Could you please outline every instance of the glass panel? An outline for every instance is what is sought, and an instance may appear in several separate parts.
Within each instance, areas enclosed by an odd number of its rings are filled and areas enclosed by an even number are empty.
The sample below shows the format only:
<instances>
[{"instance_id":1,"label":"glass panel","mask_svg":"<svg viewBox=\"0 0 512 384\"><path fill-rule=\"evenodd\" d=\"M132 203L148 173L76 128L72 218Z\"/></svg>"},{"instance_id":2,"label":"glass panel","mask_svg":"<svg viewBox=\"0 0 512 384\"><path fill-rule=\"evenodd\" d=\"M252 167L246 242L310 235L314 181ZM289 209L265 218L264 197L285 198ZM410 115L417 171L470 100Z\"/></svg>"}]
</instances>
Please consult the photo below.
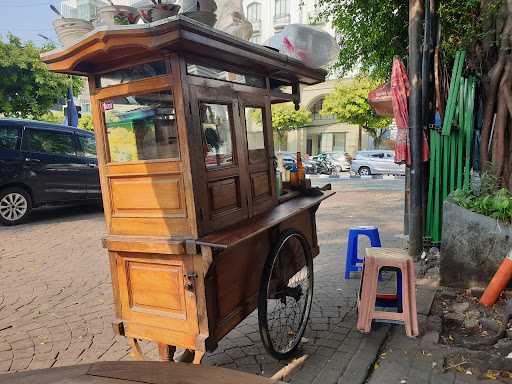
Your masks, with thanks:
<instances>
[{"instance_id":1,"label":"glass panel","mask_svg":"<svg viewBox=\"0 0 512 384\"><path fill-rule=\"evenodd\" d=\"M249 21L260 21L261 19L261 4L257 3L251 3L247 8L247 17Z\"/></svg>"},{"instance_id":2,"label":"glass panel","mask_svg":"<svg viewBox=\"0 0 512 384\"><path fill-rule=\"evenodd\" d=\"M200 118L203 135L203 148L206 167L211 168L228 165L233 163L232 124L230 106L220 104L200 103Z\"/></svg>"},{"instance_id":3,"label":"glass panel","mask_svg":"<svg viewBox=\"0 0 512 384\"><path fill-rule=\"evenodd\" d=\"M133 81L167 74L167 67L164 61L157 61L157 62L142 64L121 69L100 75L97 76L96 86L100 88L121 84Z\"/></svg>"},{"instance_id":4,"label":"glass panel","mask_svg":"<svg viewBox=\"0 0 512 384\"><path fill-rule=\"evenodd\" d=\"M226 71L204 66L197 64L187 63L187 73L191 75L232 82L260 88L265 88L265 81L264 77L257 76L249 74L244 74Z\"/></svg>"},{"instance_id":5,"label":"glass panel","mask_svg":"<svg viewBox=\"0 0 512 384\"><path fill-rule=\"evenodd\" d=\"M68 134L50 131L30 129L29 140L29 147L32 152L75 156L75 147L72 136Z\"/></svg>"},{"instance_id":6,"label":"glass panel","mask_svg":"<svg viewBox=\"0 0 512 384\"><path fill-rule=\"evenodd\" d=\"M262 118L264 115L264 109L259 107L258 108L252 107L245 107L245 118L247 139L249 162L253 163L261 161L265 161L266 157L265 152L265 147L264 132Z\"/></svg>"},{"instance_id":7,"label":"glass panel","mask_svg":"<svg viewBox=\"0 0 512 384\"><path fill-rule=\"evenodd\" d=\"M333 151L336 152L345 152L346 140L346 133L334 133L333 138Z\"/></svg>"},{"instance_id":8,"label":"glass panel","mask_svg":"<svg viewBox=\"0 0 512 384\"><path fill-rule=\"evenodd\" d=\"M79 136L79 140L81 148L81 154L79 154L83 157L92 158L96 158L96 145L95 138L91 136L92 137L84 136Z\"/></svg>"},{"instance_id":9,"label":"glass panel","mask_svg":"<svg viewBox=\"0 0 512 384\"><path fill-rule=\"evenodd\" d=\"M0 126L0 149L7 150L15 150L16 148L17 141L18 137L18 128L16 127Z\"/></svg>"},{"instance_id":10,"label":"glass panel","mask_svg":"<svg viewBox=\"0 0 512 384\"><path fill-rule=\"evenodd\" d=\"M108 138L111 162L116 162L157 159L171 159L179 157L179 150L177 134L177 126L172 93L168 91L164 92L149 93L135 96L122 97L103 102L103 109Z\"/></svg>"}]
</instances>

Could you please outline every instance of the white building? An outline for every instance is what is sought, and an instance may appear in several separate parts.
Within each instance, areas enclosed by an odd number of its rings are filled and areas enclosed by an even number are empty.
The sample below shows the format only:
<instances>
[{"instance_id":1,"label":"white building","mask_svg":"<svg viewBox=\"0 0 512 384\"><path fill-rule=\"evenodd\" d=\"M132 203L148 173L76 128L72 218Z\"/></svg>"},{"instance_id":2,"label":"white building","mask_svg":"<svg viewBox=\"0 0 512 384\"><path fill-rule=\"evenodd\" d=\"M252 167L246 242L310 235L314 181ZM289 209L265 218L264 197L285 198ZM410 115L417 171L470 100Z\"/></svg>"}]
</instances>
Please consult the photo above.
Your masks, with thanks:
<instances>
[{"instance_id":1,"label":"white building","mask_svg":"<svg viewBox=\"0 0 512 384\"><path fill-rule=\"evenodd\" d=\"M333 35L334 31L327 23L319 22L318 19L317 0L243 0L244 11L248 20L252 23L254 33L251 39L252 41L260 44L281 30L287 25L297 23L318 25L320 28Z\"/></svg>"}]
</instances>

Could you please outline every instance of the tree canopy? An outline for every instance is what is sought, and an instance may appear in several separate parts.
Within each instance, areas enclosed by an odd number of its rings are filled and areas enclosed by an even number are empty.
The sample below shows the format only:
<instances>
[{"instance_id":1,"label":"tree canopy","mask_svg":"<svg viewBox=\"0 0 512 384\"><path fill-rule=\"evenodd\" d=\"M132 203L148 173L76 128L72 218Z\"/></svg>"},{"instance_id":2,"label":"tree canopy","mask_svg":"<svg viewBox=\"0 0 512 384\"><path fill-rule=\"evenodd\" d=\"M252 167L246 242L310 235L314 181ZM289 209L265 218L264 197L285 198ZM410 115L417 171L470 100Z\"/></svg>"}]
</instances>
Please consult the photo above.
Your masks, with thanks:
<instances>
[{"instance_id":1,"label":"tree canopy","mask_svg":"<svg viewBox=\"0 0 512 384\"><path fill-rule=\"evenodd\" d=\"M322 18L330 20L336 32L338 42L341 48L338 60L334 66L343 75L357 70L374 78L382 80L390 77L393 56L398 56L407 62L408 30L408 2L401 0L382 0L378 1L356 0L335 1L329 0L319 0L319 4ZM487 25L492 17L501 7L504 0L444 0L439 2L439 20L441 24L441 44L447 57L452 57L457 49L470 49L476 40L488 37L489 33L495 32L495 28ZM485 3L485 7L481 11L481 3Z\"/></svg>"},{"instance_id":2,"label":"tree canopy","mask_svg":"<svg viewBox=\"0 0 512 384\"><path fill-rule=\"evenodd\" d=\"M277 133L279 142L278 144L281 145L285 135L285 132L296 129L301 128L305 125L311 123L311 114L312 113L301 107L297 112L292 103L285 103L283 104L276 104L272 105L272 124L273 130ZM255 121L261 122L261 110L257 109L253 112Z\"/></svg>"},{"instance_id":3,"label":"tree canopy","mask_svg":"<svg viewBox=\"0 0 512 384\"><path fill-rule=\"evenodd\" d=\"M24 43L16 36L9 34L6 41L0 40L0 112L6 116L26 118L39 118L50 110L58 101L66 98L67 86L72 85L75 92L79 90L83 83L82 79L77 77L71 78L67 76L50 72L39 57L41 53L54 47L48 46L39 49L30 42Z\"/></svg>"},{"instance_id":4,"label":"tree canopy","mask_svg":"<svg viewBox=\"0 0 512 384\"><path fill-rule=\"evenodd\" d=\"M337 38L340 48L339 58L334 68L340 71L342 76L355 70L359 70L376 78L384 79L389 78L393 56L397 55L403 58L407 55L408 35L407 25L408 17L408 2L403 0L381 0L377 1L357 0L336 1L328 0L318 0L322 17L331 21L336 31Z\"/></svg>"},{"instance_id":5,"label":"tree canopy","mask_svg":"<svg viewBox=\"0 0 512 384\"><path fill-rule=\"evenodd\" d=\"M326 96L323 103L321 114L331 115L335 115L338 120L344 122L357 125L364 128L367 133L374 138L375 143L378 147L383 134L390 123L392 119L376 116L368 102L368 93L376 87L377 83L367 78L359 78L353 81L345 81L340 83L333 92Z\"/></svg>"}]
</instances>

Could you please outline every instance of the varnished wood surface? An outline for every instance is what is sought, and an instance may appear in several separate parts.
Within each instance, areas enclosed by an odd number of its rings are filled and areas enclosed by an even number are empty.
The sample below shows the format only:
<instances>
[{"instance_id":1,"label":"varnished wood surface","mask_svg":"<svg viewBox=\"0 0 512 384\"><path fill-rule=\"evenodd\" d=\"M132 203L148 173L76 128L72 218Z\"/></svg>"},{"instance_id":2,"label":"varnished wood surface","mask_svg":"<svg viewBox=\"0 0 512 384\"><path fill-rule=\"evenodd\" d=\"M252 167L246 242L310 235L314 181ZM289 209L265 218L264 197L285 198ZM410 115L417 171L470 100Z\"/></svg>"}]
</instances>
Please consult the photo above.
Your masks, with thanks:
<instances>
[{"instance_id":1,"label":"varnished wood surface","mask_svg":"<svg viewBox=\"0 0 512 384\"><path fill-rule=\"evenodd\" d=\"M220 57L225 61L234 65L263 69L272 72L276 78L283 78L291 81L297 79L301 82L310 85L324 81L327 72L322 69L316 69L305 66L302 62L257 44L251 43L205 25L180 15L143 26L134 25L97 28L95 32L73 45L57 51L53 51L42 55L42 59L52 70L65 73L84 74L103 71L113 66L112 57L124 57L128 54L126 50L136 47L140 52L145 51L150 55L159 50L186 50L191 53L196 53L216 59Z\"/></svg>"},{"instance_id":2,"label":"varnished wood surface","mask_svg":"<svg viewBox=\"0 0 512 384\"><path fill-rule=\"evenodd\" d=\"M318 204L336 193L332 191L325 191L322 196L314 197L303 196L297 197L279 205L267 212L263 214L222 230L200 238L196 243L206 245L217 248L228 248L236 245L264 231L297 214Z\"/></svg>"},{"instance_id":3,"label":"varnished wood surface","mask_svg":"<svg viewBox=\"0 0 512 384\"><path fill-rule=\"evenodd\" d=\"M197 384L201 383L216 384L269 384L277 382L263 377L228 369L218 367L166 362L154 362L145 361L141 362L104 362L92 364L37 370L14 374L0 375L0 384L127 384Z\"/></svg>"}]
</instances>

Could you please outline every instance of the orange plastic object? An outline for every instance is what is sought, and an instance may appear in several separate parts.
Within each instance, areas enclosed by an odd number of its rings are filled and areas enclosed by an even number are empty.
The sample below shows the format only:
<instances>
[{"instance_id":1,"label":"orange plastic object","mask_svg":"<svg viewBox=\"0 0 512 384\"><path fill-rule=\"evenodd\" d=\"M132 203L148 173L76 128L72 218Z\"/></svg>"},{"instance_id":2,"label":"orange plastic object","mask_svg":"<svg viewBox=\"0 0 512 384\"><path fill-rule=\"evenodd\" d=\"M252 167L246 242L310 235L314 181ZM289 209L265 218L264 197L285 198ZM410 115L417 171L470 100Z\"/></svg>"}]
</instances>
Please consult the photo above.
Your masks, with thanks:
<instances>
[{"instance_id":1,"label":"orange plastic object","mask_svg":"<svg viewBox=\"0 0 512 384\"><path fill-rule=\"evenodd\" d=\"M503 261L497 271L488 285L480 299L480 304L487 306L493 305L496 301L501 293L505 288L512 277L512 250L508 255Z\"/></svg>"}]
</instances>

